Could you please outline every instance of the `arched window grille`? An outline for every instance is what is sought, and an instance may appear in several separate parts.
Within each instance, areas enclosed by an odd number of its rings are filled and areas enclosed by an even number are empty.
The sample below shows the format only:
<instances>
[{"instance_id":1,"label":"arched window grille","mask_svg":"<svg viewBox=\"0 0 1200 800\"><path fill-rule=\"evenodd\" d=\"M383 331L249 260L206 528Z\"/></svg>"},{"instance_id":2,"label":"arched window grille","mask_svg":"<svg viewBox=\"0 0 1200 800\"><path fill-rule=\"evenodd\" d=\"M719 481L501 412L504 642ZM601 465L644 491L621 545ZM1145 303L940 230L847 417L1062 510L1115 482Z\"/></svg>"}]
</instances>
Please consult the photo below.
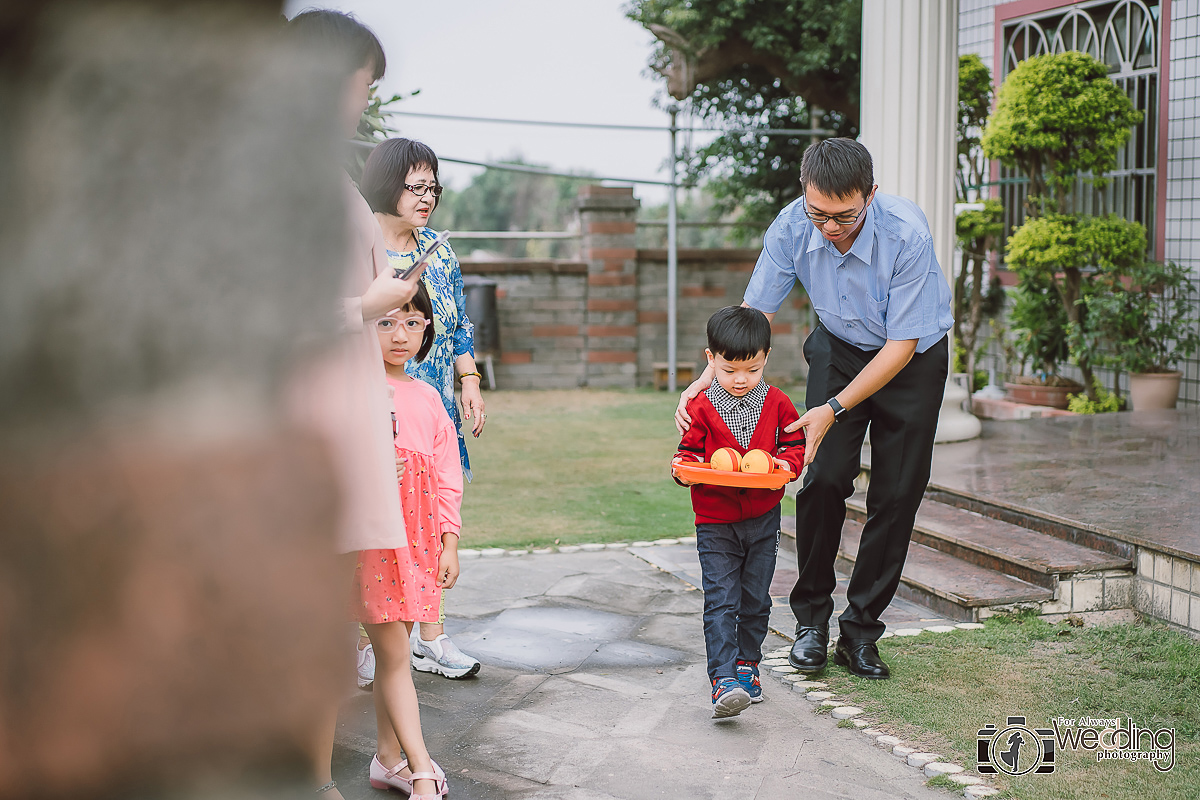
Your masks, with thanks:
<instances>
[{"instance_id":1,"label":"arched window grille","mask_svg":"<svg viewBox=\"0 0 1200 800\"><path fill-rule=\"evenodd\" d=\"M1150 254L1156 251L1157 194L1160 14L1160 3L1137 0L1110 0L1073 5L1068 9L1058 9L1007 22L1003 30L1002 78L1026 58L1046 53L1073 50L1087 53L1107 64L1111 79L1127 93L1136 108L1143 112L1143 121L1134 128L1133 135L1118 155L1117 167L1107 175L1111 180L1102 191L1078 182L1071 198L1074 212L1096 214L1116 213L1146 226ZM1023 222L1028 183L1018 171L1001 168L1000 195L1005 204L1006 231Z\"/></svg>"}]
</instances>

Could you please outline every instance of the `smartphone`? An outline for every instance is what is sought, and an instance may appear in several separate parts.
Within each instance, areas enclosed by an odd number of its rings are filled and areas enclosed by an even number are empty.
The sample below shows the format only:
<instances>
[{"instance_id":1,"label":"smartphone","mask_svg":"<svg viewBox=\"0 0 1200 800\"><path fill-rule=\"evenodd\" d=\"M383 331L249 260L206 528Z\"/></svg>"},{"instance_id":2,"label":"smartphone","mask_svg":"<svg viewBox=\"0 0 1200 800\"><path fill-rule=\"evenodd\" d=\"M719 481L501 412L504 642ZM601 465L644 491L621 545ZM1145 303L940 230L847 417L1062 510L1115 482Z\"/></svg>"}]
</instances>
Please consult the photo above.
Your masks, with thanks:
<instances>
[{"instance_id":1,"label":"smartphone","mask_svg":"<svg viewBox=\"0 0 1200 800\"><path fill-rule=\"evenodd\" d=\"M403 280L408 278L430 258L436 250L446 243L450 237L450 230L445 230L439 234L433 243L415 260L413 264L405 269L395 268L393 277Z\"/></svg>"}]
</instances>

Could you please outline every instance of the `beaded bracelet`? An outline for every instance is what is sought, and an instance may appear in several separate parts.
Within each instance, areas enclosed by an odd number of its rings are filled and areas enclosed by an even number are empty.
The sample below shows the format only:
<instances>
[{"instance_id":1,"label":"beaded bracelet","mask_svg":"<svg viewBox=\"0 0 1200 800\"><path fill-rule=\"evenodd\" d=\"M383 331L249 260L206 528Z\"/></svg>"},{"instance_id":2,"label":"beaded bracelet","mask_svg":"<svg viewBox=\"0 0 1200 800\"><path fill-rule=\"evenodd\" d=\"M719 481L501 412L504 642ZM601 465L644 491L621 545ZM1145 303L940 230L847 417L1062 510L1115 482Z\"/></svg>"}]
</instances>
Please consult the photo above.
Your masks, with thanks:
<instances>
[{"instance_id":1,"label":"beaded bracelet","mask_svg":"<svg viewBox=\"0 0 1200 800\"><path fill-rule=\"evenodd\" d=\"M466 372L459 376L459 381L461 385L464 378L473 376L479 378L481 382L483 376L480 372L476 371L472 371L470 372Z\"/></svg>"}]
</instances>

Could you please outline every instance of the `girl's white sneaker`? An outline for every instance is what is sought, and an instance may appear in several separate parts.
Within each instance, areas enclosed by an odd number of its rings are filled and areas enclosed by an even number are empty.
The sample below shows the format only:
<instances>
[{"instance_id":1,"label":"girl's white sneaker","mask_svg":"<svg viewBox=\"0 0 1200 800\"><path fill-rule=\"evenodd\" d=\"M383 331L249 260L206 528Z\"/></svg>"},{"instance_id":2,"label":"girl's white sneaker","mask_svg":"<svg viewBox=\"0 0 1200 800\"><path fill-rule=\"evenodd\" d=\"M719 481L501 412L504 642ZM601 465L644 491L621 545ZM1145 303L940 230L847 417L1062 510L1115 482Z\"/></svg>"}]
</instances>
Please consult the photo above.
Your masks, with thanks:
<instances>
[{"instance_id":1,"label":"girl's white sneaker","mask_svg":"<svg viewBox=\"0 0 1200 800\"><path fill-rule=\"evenodd\" d=\"M376 664L372 645L368 644L366 647L357 650L357 680L359 689L365 689L371 686L374 680Z\"/></svg>"},{"instance_id":2,"label":"girl's white sneaker","mask_svg":"<svg viewBox=\"0 0 1200 800\"><path fill-rule=\"evenodd\" d=\"M435 673L453 679L464 678L478 673L481 665L479 661L463 653L446 634L441 634L431 642L424 641L419 635L419 625L415 625L410 641L412 650L412 667L419 671Z\"/></svg>"}]
</instances>

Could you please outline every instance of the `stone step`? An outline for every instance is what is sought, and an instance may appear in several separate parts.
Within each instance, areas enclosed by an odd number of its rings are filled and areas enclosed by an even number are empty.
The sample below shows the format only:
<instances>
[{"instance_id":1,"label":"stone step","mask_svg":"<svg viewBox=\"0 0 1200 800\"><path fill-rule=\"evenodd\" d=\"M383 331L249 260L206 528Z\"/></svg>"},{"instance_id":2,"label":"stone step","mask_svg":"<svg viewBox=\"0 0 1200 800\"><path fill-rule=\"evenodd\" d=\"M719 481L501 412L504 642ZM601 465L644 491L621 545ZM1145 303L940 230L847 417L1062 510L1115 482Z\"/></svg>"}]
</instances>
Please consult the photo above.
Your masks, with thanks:
<instances>
[{"instance_id":1,"label":"stone step","mask_svg":"<svg viewBox=\"0 0 1200 800\"><path fill-rule=\"evenodd\" d=\"M897 596L924 605L949 618L965 621L977 621L981 609L993 606L1006 606L1014 604L1051 602L1054 598L1054 591L978 565L913 541L909 548ZM845 523L838 557L839 567L851 571L858 553L862 524L849 518Z\"/></svg>"},{"instance_id":2,"label":"stone step","mask_svg":"<svg viewBox=\"0 0 1200 800\"><path fill-rule=\"evenodd\" d=\"M1136 557L1136 547L1128 543L1094 530L1079 526L1065 519L1041 512L1036 512L951 490L931 484L925 494L925 502L933 501L970 511L1051 537L1115 556L1129 563Z\"/></svg>"},{"instance_id":3,"label":"stone step","mask_svg":"<svg viewBox=\"0 0 1200 800\"><path fill-rule=\"evenodd\" d=\"M913 533L913 541L956 557L975 565L987 568L1051 590L1055 589L1060 579L1076 574L1115 570L1130 570L1132 566L1130 559L1096 550L973 511L926 498L918 511ZM866 521L866 494L857 493L847 501L847 517L861 523Z\"/></svg>"},{"instance_id":4,"label":"stone step","mask_svg":"<svg viewBox=\"0 0 1200 800\"><path fill-rule=\"evenodd\" d=\"M959 491L930 482L925 493L925 502L934 501L970 511L1045 535L1118 557L1125 560L1129 566L1137 555L1137 548L1133 545L1099 531L1080 526L1070 520L1047 513L1000 502L973 493ZM863 492L869 483L871 468L871 446L864 443L860 459L860 474L855 483L856 491Z\"/></svg>"}]
</instances>

